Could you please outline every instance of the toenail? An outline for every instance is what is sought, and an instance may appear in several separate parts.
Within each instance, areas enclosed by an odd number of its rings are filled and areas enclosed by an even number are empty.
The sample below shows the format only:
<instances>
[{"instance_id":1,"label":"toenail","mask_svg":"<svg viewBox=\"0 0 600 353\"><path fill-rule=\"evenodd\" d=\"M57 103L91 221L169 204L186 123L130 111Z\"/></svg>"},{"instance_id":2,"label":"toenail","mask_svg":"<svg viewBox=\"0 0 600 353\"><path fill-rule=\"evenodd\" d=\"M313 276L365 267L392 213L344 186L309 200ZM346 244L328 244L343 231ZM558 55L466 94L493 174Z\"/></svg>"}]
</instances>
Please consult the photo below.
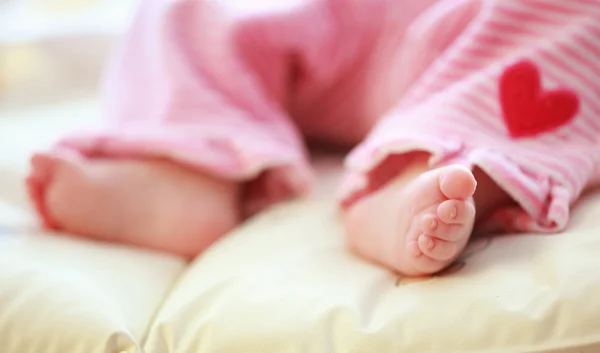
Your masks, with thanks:
<instances>
[{"instance_id":1,"label":"toenail","mask_svg":"<svg viewBox=\"0 0 600 353\"><path fill-rule=\"evenodd\" d=\"M427 242L427 249L429 250L433 250L434 246L435 248L435 243L433 239L434 238L429 238Z\"/></svg>"},{"instance_id":2,"label":"toenail","mask_svg":"<svg viewBox=\"0 0 600 353\"><path fill-rule=\"evenodd\" d=\"M431 222L430 227L431 230L434 230L438 228L438 221L435 219L434 218Z\"/></svg>"},{"instance_id":3,"label":"toenail","mask_svg":"<svg viewBox=\"0 0 600 353\"><path fill-rule=\"evenodd\" d=\"M456 207L452 207L452 209L450 211L450 217L451 219L455 219L457 216L457 209Z\"/></svg>"}]
</instances>

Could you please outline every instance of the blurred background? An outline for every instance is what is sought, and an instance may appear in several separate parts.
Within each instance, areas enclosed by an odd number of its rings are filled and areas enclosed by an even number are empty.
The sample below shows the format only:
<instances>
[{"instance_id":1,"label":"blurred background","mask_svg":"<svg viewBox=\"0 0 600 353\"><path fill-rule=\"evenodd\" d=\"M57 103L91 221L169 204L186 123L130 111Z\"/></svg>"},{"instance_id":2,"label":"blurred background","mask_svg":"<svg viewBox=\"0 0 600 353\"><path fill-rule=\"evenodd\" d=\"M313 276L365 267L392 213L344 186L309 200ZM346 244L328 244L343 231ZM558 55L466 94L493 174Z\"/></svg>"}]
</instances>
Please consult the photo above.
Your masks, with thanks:
<instances>
[{"instance_id":1,"label":"blurred background","mask_svg":"<svg viewBox=\"0 0 600 353\"><path fill-rule=\"evenodd\" d=\"M97 92L99 78L102 73L110 49L115 40L128 24L137 1L133 0L0 0L0 109L14 109L56 103L68 99L90 96Z\"/></svg>"}]
</instances>

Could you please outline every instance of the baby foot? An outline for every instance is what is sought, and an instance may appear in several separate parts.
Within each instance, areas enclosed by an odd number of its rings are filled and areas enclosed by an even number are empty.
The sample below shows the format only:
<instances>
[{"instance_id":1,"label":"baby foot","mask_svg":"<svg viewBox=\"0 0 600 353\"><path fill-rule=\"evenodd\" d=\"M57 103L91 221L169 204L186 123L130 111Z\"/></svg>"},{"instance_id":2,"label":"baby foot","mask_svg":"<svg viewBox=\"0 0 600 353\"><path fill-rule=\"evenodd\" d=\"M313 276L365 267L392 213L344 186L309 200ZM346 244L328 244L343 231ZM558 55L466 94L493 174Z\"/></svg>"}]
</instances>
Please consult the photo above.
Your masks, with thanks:
<instances>
[{"instance_id":1,"label":"baby foot","mask_svg":"<svg viewBox=\"0 0 600 353\"><path fill-rule=\"evenodd\" d=\"M416 222L407 226L406 250L408 263L406 265L415 269L417 273L430 274L442 270L456 259L465 247L470 237L475 220L475 207L472 199L476 186L476 181L468 169L457 166L449 166L429 173L414 180L410 187L418 194L419 187L424 194L415 201L421 204L421 212L417 206L411 220L405 218L406 222Z\"/></svg>"},{"instance_id":2,"label":"baby foot","mask_svg":"<svg viewBox=\"0 0 600 353\"><path fill-rule=\"evenodd\" d=\"M55 159L53 156L44 154L35 154L30 161L31 167L30 174L27 176L25 181L27 190L35 208L45 228L52 229L57 229L58 227L49 215L44 205L44 195L46 187L50 181L53 173L53 168L55 164Z\"/></svg>"},{"instance_id":3,"label":"baby foot","mask_svg":"<svg viewBox=\"0 0 600 353\"><path fill-rule=\"evenodd\" d=\"M462 166L454 165L411 175L403 175L375 193L358 202L347 214L346 222L350 243L359 253L375 261L383 264L405 275L414 276L430 275L444 269L456 259L465 247L471 234L475 220L475 206L472 200L476 187L476 182L472 173Z\"/></svg>"},{"instance_id":4,"label":"baby foot","mask_svg":"<svg viewBox=\"0 0 600 353\"><path fill-rule=\"evenodd\" d=\"M186 257L193 257L238 223L237 188L235 184L209 177L165 161L111 160L90 160L74 154L60 153L53 154L36 154L31 159L31 171L26 180L28 190L37 211L46 227L97 240L123 243L167 252Z\"/></svg>"}]
</instances>

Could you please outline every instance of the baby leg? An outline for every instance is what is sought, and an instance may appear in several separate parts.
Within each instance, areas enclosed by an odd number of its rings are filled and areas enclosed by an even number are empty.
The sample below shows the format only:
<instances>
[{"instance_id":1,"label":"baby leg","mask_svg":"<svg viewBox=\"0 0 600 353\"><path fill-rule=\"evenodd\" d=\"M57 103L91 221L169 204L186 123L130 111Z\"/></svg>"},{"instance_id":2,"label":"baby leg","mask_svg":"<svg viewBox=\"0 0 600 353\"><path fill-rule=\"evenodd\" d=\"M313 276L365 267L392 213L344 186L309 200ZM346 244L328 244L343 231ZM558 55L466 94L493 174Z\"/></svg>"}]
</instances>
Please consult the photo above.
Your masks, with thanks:
<instances>
[{"instance_id":1,"label":"baby leg","mask_svg":"<svg viewBox=\"0 0 600 353\"><path fill-rule=\"evenodd\" d=\"M600 48L588 39L600 30L600 17L594 4L562 9L567 3L549 0L529 3L503 0L486 2L486 10L475 14L473 23L464 23L470 30L446 48L440 60L417 81L400 105L390 111L368 137L348 158L349 182L343 196L346 226L350 246L361 255L405 275L427 275L441 270L458 256L472 232L475 223L481 220L484 230L501 223L503 230L549 232L562 231L567 225L570 206L587 186L599 181L598 163L600 95L593 88L600 77L597 60L583 54ZM558 105L570 103L559 98L566 95L578 97L576 111ZM522 100L516 109L503 100L508 91ZM521 73L508 89L505 83L515 68ZM539 22L562 15L559 22L546 21L547 27L540 27ZM510 118L520 108L518 121ZM552 114L543 107L555 105ZM488 38L503 38L499 42Z\"/></svg>"},{"instance_id":2,"label":"baby leg","mask_svg":"<svg viewBox=\"0 0 600 353\"><path fill-rule=\"evenodd\" d=\"M301 195L309 189L310 170L299 134L287 115L266 91L260 72L254 72L240 50L220 50L240 46L229 15L220 3L197 1L145 1L110 64L105 89L106 124L99 129L65 137L50 151L33 156L31 173L27 180L30 195L45 226L79 236L134 245L164 251L189 258L196 255L247 217L273 203ZM265 50L260 63L280 66L278 52ZM263 45L269 42L249 36Z\"/></svg>"}]
</instances>

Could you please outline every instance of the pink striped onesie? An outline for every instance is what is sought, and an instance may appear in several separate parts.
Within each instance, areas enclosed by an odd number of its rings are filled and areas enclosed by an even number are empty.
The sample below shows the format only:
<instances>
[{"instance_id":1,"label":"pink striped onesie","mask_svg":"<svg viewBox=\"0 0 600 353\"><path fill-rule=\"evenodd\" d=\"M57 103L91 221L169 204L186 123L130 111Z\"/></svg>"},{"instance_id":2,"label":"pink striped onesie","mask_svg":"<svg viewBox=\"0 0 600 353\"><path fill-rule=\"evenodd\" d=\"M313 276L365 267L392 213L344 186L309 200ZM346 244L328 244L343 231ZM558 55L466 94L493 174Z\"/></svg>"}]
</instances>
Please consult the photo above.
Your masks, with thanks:
<instances>
[{"instance_id":1,"label":"pink striped onesie","mask_svg":"<svg viewBox=\"0 0 600 353\"><path fill-rule=\"evenodd\" d=\"M508 228L533 231L559 231L567 225L570 204L600 177L600 0L263 0L259 1L211 0L145 0L111 63L106 84L106 124L102 129L66 137L57 145L90 156L167 157L176 162L209 171L218 176L247 183L244 205L250 213L275 202L308 192L312 178L303 139L356 146L347 159L347 177L340 197L346 205L376 188L401 169L404 153L417 150L430 151L432 165L460 163L481 168L516 200L520 207L498 211Z\"/></svg>"}]
</instances>

